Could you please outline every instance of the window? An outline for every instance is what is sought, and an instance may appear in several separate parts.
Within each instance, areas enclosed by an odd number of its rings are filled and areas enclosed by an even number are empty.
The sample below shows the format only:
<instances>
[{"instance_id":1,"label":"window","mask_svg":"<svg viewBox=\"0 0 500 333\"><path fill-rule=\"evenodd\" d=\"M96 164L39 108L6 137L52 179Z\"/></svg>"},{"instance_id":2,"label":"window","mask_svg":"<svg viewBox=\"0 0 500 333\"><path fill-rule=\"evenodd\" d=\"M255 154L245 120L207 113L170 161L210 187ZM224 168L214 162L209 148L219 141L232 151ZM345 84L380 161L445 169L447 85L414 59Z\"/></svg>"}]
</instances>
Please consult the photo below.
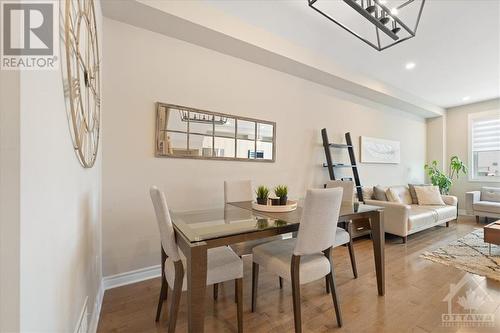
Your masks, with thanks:
<instances>
[{"instance_id":1,"label":"window","mask_svg":"<svg viewBox=\"0 0 500 333\"><path fill-rule=\"evenodd\" d=\"M156 157L171 157L228 160L274 162L275 158L275 123L254 119L241 117L169 104L157 103L156 152Z\"/></svg>"},{"instance_id":2,"label":"window","mask_svg":"<svg viewBox=\"0 0 500 333\"><path fill-rule=\"evenodd\" d=\"M488 112L475 113L469 115L469 178L474 180L500 182L500 111L490 111Z\"/></svg>"}]
</instances>

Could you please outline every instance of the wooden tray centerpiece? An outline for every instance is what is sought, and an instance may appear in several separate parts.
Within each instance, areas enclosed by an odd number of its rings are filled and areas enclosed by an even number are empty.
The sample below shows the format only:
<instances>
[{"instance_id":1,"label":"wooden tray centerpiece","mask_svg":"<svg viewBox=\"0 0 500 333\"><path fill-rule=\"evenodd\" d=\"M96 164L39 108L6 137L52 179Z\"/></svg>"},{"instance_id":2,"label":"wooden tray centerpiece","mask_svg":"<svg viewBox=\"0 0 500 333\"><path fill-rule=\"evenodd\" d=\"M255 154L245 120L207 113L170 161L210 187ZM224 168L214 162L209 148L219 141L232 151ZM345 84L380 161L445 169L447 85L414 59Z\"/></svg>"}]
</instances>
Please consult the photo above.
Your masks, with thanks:
<instances>
[{"instance_id":1,"label":"wooden tray centerpiece","mask_svg":"<svg viewBox=\"0 0 500 333\"><path fill-rule=\"evenodd\" d=\"M270 212L289 212L295 210L297 207L297 201L291 200L287 200L287 204L285 205L274 205L266 204L268 205L259 204L256 202L252 202L252 208L259 211Z\"/></svg>"},{"instance_id":2,"label":"wooden tray centerpiece","mask_svg":"<svg viewBox=\"0 0 500 333\"><path fill-rule=\"evenodd\" d=\"M288 200L288 189L286 185L278 185L274 190L276 197L272 198L269 198L269 191L267 187L263 186L259 186L256 192L257 198L257 202L252 202L252 208L259 211L272 212L289 212L295 210L297 207L297 201Z\"/></svg>"}]
</instances>

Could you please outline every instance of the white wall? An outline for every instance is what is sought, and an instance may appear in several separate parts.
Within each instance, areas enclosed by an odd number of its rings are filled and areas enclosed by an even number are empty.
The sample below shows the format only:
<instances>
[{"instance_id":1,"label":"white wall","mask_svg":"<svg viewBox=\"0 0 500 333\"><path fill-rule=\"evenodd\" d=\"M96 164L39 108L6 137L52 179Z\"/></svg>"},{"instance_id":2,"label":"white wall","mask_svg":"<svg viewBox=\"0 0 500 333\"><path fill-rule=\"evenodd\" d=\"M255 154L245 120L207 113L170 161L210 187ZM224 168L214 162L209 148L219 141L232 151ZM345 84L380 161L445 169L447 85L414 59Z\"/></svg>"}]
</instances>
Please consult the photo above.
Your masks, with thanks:
<instances>
[{"instance_id":1,"label":"white wall","mask_svg":"<svg viewBox=\"0 0 500 333\"><path fill-rule=\"evenodd\" d=\"M17 84L17 108L9 109L10 113L4 113L4 91L2 71L2 174L1 180L2 218L2 322L0 332L74 332L84 304L88 297L88 313L96 318L95 306L102 280L101 253L101 155L92 169L82 169L74 153L66 115L61 71L54 71L23 71L18 73L18 81L10 79L9 84ZM4 184L11 185L17 178L17 182L9 202L15 203L16 195L18 200L17 214L19 218L8 222L17 224L19 237L17 262L11 265L13 270L17 264L19 272L16 281L9 285L12 289L7 300L12 308L6 313L4 307L4 213ZM19 124L10 138L19 138L18 157L20 161L17 165L18 177L13 172L11 181L4 183L3 168L15 162L15 151L9 156L13 159L4 164L4 115L17 114ZM102 24L101 9L97 1L98 22ZM4 323L4 314L13 316ZM15 230L8 235L15 236Z\"/></svg>"},{"instance_id":2,"label":"white wall","mask_svg":"<svg viewBox=\"0 0 500 333\"><path fill-rule=\"evenodd\" d=\"M110 20L105 18L104 95L106 99L106 111L103 116L105 135L103 142L103 267L105 276L159 264L159 237L148 193L149 186L155 184L165 190L170 207L174 210L199 209L223 205L223 179L252 179L256 185L285 183L289 185L292 197L301 197L308 187L320 185L329 178L326 169L321 167L324 157L320 139L320 128L327 127L332 141L340 141L345 131L351 131L356 146L360 135L364 135L401 141L402 156L400 165L362 165L360 172L364 184L397 184L424 180L422 167L425 162L426 125L423 119L351 96L314 83L178 40ZM277 122L277 154L276 163L205 161L154 157L154 105L156 100Z\"/></svg>"},{"instance_id":3,"label":"white wall","mask_svg":"<svg viewBox=\"0 0 500 333\"><path fill-rule=\"evenodd\" d=\"M446 115L443 116L432 118L427 119L427 158L426 162L430 163L435 160L437 161L440 168L444 168L447 157L446 154Z\"/></svg>"},{"instance_id":4,"label":"white wall","mask_svg":"<svg viewBox=\"0 0 500 333\"><path fill-rule=\"evenodd\" d=\"M14 332L19 331L20 317L19 290L20 269L19 265L20 249L20 195L19 191L20 175L20 146L19 131L20 127L19 104L19 71L0 71L0 332Z\"/></svg>"},{"instance_id":5,"label":"white wall","mask_svg":"<svg viewBox=\"0 0 500 333\"><path fill-rule=\"evenodd\" d=\"M447 109L447 120L446 124L447 130L447 164L451 156L458 155L464 162L469 163L468 148L468 114L492 110L500 110L500 98L486 101ZM461 176L459 180L454 182L450 193L459 197L459 208L465 209L465 192L474 190L478 190L483 186L489 186L500 187L500 182L489 182L469 181L467 176Z\"/></svg>"}]
</instances>

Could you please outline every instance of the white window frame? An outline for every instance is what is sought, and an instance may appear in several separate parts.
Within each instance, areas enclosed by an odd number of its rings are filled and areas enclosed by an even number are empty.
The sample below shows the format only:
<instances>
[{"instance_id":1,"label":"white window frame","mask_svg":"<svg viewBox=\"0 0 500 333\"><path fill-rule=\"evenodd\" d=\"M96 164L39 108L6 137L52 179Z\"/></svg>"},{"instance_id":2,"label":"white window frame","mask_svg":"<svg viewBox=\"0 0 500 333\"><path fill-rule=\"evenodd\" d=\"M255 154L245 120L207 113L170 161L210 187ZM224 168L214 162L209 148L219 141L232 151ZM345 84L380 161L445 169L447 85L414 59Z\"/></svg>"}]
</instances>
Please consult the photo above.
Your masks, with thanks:
<instances>
[{"instance_id":1,"label":"white window frame","mask_svg":"<svg viewBox=\"0 0 500 333\"><path fill-rule=\"evenodd\" d=\"M483 182L500 183L500 177L475 176L474 164L472 146L472 132L473 120L478 118L494 116L496 115L500 118L500 110L491 110L487 111L468 114L468 170L469 168L468 177L469 181L474 182Z\"/></svg>"}]
</instances>

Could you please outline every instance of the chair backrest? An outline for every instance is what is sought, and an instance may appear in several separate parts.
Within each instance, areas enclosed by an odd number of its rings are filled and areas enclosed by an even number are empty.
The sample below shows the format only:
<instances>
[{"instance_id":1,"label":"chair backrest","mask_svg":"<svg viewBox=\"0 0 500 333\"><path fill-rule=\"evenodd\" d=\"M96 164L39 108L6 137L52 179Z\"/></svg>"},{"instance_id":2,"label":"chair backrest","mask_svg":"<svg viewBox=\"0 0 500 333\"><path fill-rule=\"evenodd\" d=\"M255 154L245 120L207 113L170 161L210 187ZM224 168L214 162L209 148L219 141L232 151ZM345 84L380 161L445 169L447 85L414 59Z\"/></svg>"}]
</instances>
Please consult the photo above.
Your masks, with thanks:
<instances>
[{"instance_id":1,"label":"chair backrest","mask_svg":"<svg viewBox=\"0 0 500 333\"><path fill-rule=\"evenodd\" d=\"M166 254L174 261L180 260L180 257L178 249L175 238L175 234L164 193L155 186L150 187L150 194L153 204L156 215L158 226L159 228L162 246Z\"/></svg>"},{"instance_id":2,"label":"chair backrest","mask_svg":"<svg viewBox=\"0 0 500 333\"><path fill-rule=\"evenodd\" d=\"M352 203L354 199L354 183L353 181L331 180L326 183L326 188L332 188L341 187L343 188L343 192L342 201L344 202L348 202Z\"/></svg>"},{"instance_id":3,"label":"chair backrest","mask_svg":"<svg viewBox=\"0 0 500 333\"><path fill-rule=\"evenodd\" d=\"M246 201L252 201L253 197L252 182L249 180L241 180L237 181L224 181L224 199L225 203L237 202Z\"/></svg>"},{"instance_id":4,"label":"chair backrest","mask_svg":"<svg viewBox=\"0 0 500 333\"><path fill-rule=\"evenodd\" d=\"M339 188L320 189L308 189L305 200L294 252L295 255L304 255L318 253L334 245L337 226L341 206L343 189Z\"/></svg>"},{"instance_id":5,"label":"chair backrest","mask_svg":"<svg viewBox=\"0 0 500 333\"><path fill-rule=\"evenodd\" d=\"M480 197L481 201L483 201L500 202L500 188L488 187L482 187L481 191L481 195Z\"/></svg>"}]
</instances>

